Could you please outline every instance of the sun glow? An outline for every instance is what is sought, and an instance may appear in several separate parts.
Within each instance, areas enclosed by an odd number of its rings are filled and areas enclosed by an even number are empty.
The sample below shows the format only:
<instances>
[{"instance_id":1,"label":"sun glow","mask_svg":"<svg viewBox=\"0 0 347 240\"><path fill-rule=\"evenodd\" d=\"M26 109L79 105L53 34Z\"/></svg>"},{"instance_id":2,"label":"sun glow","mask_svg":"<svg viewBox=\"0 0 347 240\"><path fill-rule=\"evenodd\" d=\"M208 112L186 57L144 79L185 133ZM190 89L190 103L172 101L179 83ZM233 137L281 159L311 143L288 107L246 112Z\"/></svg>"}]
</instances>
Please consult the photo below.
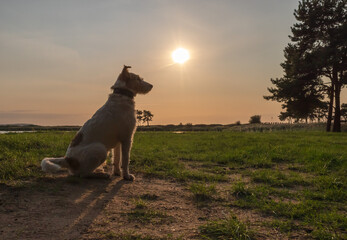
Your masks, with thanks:
<instances>
[{"instance_id":1,"label":"sun glow","mask_svg":"<svg viewBox=\"0 0 347 240\"><path fill-rule=\"evenodd\" d=\"M175 63L183 64L184 63L188 60L189 60L190 56L188 50L187 50L183 48L178 48L172 52L172 58Z\"/></svg>"}]
</instances>

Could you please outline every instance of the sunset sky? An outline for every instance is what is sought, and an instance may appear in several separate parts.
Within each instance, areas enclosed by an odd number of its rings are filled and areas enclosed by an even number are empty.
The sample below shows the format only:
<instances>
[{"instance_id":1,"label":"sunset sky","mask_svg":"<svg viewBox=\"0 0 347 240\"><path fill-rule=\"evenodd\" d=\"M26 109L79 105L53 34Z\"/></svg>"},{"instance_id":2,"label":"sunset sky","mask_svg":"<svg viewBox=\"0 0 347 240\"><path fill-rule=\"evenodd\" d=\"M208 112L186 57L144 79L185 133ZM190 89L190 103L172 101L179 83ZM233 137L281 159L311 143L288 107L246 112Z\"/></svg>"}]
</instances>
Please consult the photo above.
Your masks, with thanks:
<instances>
[{"instance_id":1,"label":"sunset sky","mask_svg":"<svg viewBox=\"0 0 347 240\"><path fill-rule=\"evenodd\" d=\"M270 78L281 77L283 73L280 64L284 60L283 50L289 41L290 28L295 21L293 13L298 4L298 0L233 0L202 1L128 0L90 1L86 0L60 1L5 0L0 2L0 124L13 123L28 123L44 125L81 125L100 107L105 103L113 85L124 64L132 66L133 71L155 86L148 95L136 97L136 109L149 110L155 115L152 124L218 123L225 124L238 122L247 123L250 116L257 114L262 115L262 121L278 121L277 117L281 110L280 103L265 101L262 96L268 94L267 87L271 87ZM174 64L171 58L171 52L179 47L185 47L190 53L191 59L183 64ZM342 103L347 102L346 89L342 89Z\"/></svg>"}]
</instances>

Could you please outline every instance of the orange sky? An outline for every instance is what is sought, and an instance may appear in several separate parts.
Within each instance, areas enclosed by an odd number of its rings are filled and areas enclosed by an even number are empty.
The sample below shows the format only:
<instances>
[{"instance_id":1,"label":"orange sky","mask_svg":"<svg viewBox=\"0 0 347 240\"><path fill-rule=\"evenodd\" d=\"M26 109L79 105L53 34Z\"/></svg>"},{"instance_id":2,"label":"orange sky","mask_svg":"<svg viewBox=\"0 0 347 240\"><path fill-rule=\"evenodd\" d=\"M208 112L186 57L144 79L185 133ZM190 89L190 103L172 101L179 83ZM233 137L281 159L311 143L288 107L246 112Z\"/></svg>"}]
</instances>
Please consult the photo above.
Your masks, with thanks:
<instances>
[{"instance_id":1,"label":"orange sky","mask_svg":"<svg viewBox=\"0 0 347 240\"><path fill-rule=\"evenodd\" d=\"M283 49L289 41L290 27L294 22L293 10L297 7L298 0L201 1L122 1L0 1L0 124L11 123L30 123L44 125L65 125L82 124L104 103L117 76L124 64L133 66L131 70L155 86L148 95L136 97L136 108L150 110L154 115L153 124L204 123L219 123L226 124L238 121L247 122L250 116L256 114L262 115L262 121L276 121L281 108L279 103L265 101L262 96L268 94L266 88L270 86L270 78L281 77L282 70L279 64L283 61ZM191 59L183 65L172 64L171 52L180 45L190 51ZM347 102L346 91L342 91L342 102Z\"/></svg>"}]
</instances>

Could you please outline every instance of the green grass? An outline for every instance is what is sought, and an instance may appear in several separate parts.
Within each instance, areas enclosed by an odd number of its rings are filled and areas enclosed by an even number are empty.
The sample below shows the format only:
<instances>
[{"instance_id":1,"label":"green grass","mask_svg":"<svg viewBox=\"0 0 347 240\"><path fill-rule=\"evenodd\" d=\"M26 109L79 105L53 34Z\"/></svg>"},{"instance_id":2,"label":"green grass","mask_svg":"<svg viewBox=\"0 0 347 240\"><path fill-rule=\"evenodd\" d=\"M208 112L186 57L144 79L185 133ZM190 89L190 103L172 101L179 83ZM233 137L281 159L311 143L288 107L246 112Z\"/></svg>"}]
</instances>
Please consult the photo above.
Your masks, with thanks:
<instances>
[{"instance_id":1,"label":"green grass","mask_svg":"<svg viewBox=\"0 0 347 240\"><path fill-rule=\"evenodd\" d=\"M275 187L286 187L291 188L297 186L309 186L310 182L304 178L299 174L295 172L289 171L289 170L285 172L283 171L268 169L261 169L255 171L251 174L252 178L253 181L257 183L261 183L269 185Z\"/></svg>"},{"instance_id":2,"label":"green grass","mask_svg":"<svg viewBox=\"0 0 347 240\"><path fill-rule=\"evenodd\" d=\"M312 238L323 239L346 239L347 220L346 216L347 210L346 204L347 196L347 133L333 133L301 131L263 132L224 132L188 132L181 134L176 134L168 132L138 132L135 136L131 157L131 170L143 174L181 182L186 185L198 201L207 201L241 209L250 209L276 220L266 226L289 234L295 231L303 231L309 229L308 233ZM45 175L40 171L40 161L46 156L64 156L69 141L74 137L74 132L39 132L35 133L12 134L0 135L0 181L7 184L39 178ZM134 216L139 215L142 210L145 219L147 212L156 210L147 207L148 203L154 196L143 196L142 200L147 204L145 209L134 209ZM217 189L224 187L229 196L224 202L220 200L220 196L214 197ZM236 174L240 180L233 180ZM226 222L216 220L221 224ZM155 212L149 213L155 216Z\"/></svg>"},{"instance_id":3,"label":"green grass","mask_svg":"<svg viewBox=\"0 0 347 240\"><path fill-rule=\"evenodd\" d=\"M227 219L223 220L215 221L211 221L206 224L201 226L200 229L202 238L210 240L215 239L226 240L230 239L239 240L249 240L254 239L254 233L250 231L246 225L238 220L235 216L232 216Z\"/></svg>"},{"instance_id":4,"label":"green grass","mask_svg":"<svg viewBox=\"0 0 347 240\"><path fill-rule=\"evenodd\" d=\"M290 233L290 232L298 230L299 228L294 222L293 220L287 220L277 219L267 223L265 223L263 224L271 227L283 233Z\"/></svg>"},{"instance_id":5,"label":"green grass","mask_svg":"<svg viewBox=\"0 0 347 240\"><path fill-rule=\"evenodd\" d=\"M0 135L0 181L13 180L21 180L34 177L42 176L43 174L40 168L40 162L44 157L55 156L64 156L68 145L75 133L73 132L43 132L41 133L6 134Z\"/></svg>"},{"instance_id":6,"label":"green grass","mask_svg":"<svg viewBox=\"0 0 347 240\"><path fill-rule=\"evenodd\" d=\"M237 198L241 198L253 195L252 191L247 187L245 183L241 182L236 182L232 187L231 194L235 196Z\"/></svg>"},{"instance_id":7,"label":"green grass","mask_svg":"<svg viewBox=\"0 0 347 240\"><path fill-rule=\"evenodd\" d=\"M208 185L204 183L192 183L189 188L192 193L193 193L195 201L200 202L204 202L209 201L215 198L216 193L217 193L215 185Z\"/></svg>"}]
</instances>

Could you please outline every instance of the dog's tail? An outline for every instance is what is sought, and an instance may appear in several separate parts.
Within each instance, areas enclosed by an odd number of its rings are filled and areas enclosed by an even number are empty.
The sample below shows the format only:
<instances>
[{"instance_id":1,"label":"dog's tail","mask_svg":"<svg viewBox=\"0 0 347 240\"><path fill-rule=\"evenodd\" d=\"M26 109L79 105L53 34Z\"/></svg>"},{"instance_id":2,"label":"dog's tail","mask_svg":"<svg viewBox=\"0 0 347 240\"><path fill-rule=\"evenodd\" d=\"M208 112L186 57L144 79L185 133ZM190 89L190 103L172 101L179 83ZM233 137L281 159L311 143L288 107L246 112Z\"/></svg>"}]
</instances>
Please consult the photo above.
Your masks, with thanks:
<instances>
[{"instance_id":1,"label":"dog's tail","mask_svg":"<svg viewBox=\"0 0 347 240\"><path fill-rule=\"evenodd\" d=\"M69 166L67 161L65 157L60 157L62 158L44 158L41 163L42 170L45 172L58 172L62 168L66 168Z\"/></svg>"}]
</instances>

